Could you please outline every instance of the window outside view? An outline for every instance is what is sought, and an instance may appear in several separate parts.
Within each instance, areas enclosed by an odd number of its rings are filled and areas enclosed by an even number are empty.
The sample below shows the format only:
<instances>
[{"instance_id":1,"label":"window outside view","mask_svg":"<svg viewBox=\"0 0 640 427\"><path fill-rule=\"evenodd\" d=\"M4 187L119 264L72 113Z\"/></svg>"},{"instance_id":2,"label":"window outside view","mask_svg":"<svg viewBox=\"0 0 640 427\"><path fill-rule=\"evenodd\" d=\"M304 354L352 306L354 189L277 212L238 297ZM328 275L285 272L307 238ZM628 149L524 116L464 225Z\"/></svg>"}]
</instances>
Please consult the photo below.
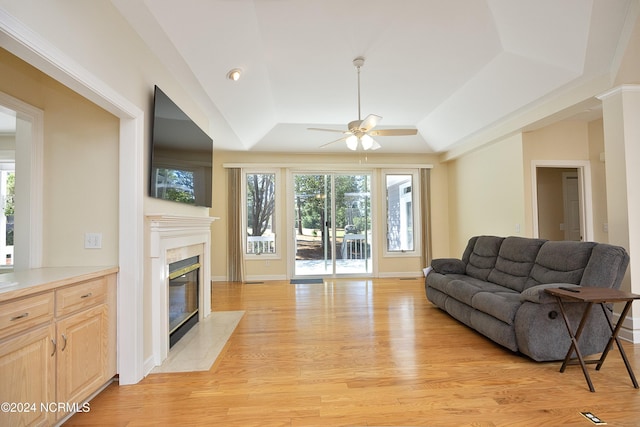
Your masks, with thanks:
<instances>
[{"instance_id":1,"label":"window outside view","mask_svg":"<svg viewBox=\"0 0 640 427\"><path fill-rule=\"evenodd\" d=\"M15 207L14 203L15 189L15 171L3 170L0 173L0 196L2 204L3 214L0 219L0 262L6 266L13 266L14 237L14 213Z\"/></svg>"},{"instance_id":2,"label":"window outside view","mask_svg":"<svg viewBox=\"0 0 640 427\"><path fill-rule=\"evenodd\" d=\"M246 248L246 253L255 255L276 253L276 234L274 229L275 221L276 179L275 173L246 173L246 199L247 203L246 210L246 233L247 237Z\"/></svg>"},{"instance_id":3,"label":"window outside view","mask_svg":"<svg viewBox=\"0 0 640 427\"><path fill-rule=\"evenodd\" d=\"M413 175L386 175L387 202L387 251L392 252L397 252L414 251L413 203Z\"/></svg>"}]
</instances>

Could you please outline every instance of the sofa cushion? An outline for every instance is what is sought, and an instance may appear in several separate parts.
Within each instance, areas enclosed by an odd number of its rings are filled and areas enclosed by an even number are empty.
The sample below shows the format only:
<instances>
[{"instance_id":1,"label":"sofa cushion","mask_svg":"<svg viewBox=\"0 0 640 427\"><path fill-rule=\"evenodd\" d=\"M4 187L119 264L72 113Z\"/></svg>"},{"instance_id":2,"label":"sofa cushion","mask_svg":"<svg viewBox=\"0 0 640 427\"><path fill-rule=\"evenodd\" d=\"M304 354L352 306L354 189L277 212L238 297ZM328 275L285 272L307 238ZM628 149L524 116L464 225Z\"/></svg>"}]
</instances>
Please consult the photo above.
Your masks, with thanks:
<instances>
[{"instance_id":1,"label":"sofa cushion","mask_svg":"<svg viewBox=\"0 0 640 427\"><path fill-rule=\"evenodd\" d=\"M530 273L540 249L547 240L516 237L506 237L502 243L494 268L490 273L488 277L489 281L520 292L524 289Z\"/></svg>"},{"instance_id":2,"label":"sofa cushion","mask_svg":"<svg viewBox=\"0 0 640 427\"><path fill-rule=\"evenodd\" d=\"M466 266L462 260L453 258L441 258L432 260L431 265L433 271L443 274L464 274L465 272Z\"/></svg>"},{"instance_id":3,"label":"sofa cushion","mask_svg":"<svg viewBox=\"0 0 640 427\"><path fill-rule=\"evenodd\" d=\"M465 249L461 258L465 265L468 264L470 255L473 251L474 247L479 236L475 236L470 238Z\"/></svg>"},{"instance_id":4,"label":"sofa cushion","mask_svg":"<svg viewBox=\"0 0 640 427\"><path fill-rule=\"evenodd\" d=\"M480 292L475 295L472 300L472 306L478 310L498 319L510 325L514 322L515 316L521 304L520 293L515 291L501 291L499 292Z\"/></svg>"},{"instance_id":5,"label":"sofa cushion","mask_svg":"<svg viewBox=\"0 0 640 427\"><path fill-rule=\"evenodd\" d=\"M562 283L579 284L595 243L591 242L557 241L547 241L541 247L525 287L526 288L540 284L551 283Z\"/></svg>"},{"instance_id":6,"label":"sofa cushion","mask_svg":"<svg viewBox=\"0 0 640 427\"><path fill-rule=\"evenodd\" d=\"M428 275L426 279L426 283L427 287L433 288L445 293L447 292L447 285L454 279L450 275L446 275L433 271Z\"/></svg>"},{"instance_id":7,"label":"sofa cushion","mask_svg":"<svg viewBox=\"0 0 640 427\"><path fill-rule=\"evenodd\" d=\"M479 236L476 241L472 251L469 256L469 260L466 269L466 274L474 278L486 281L488 276L495 266L496 260L502 243L505 238L493 236Z\"/></svg>"},{"instance_id":8,"label":"sofa cushion","mask_svg":"<svg viewBox=\"0 0 640 427\"><path fill-rule=\"evenodd\" d=\"M505 288L490 282L480 280L469 277L467 277L462 280L453 280L446 285L446 293L459 301L471 306L473 297L480 292L499 292L506 289Z\"/></svg>"}]
</instances>

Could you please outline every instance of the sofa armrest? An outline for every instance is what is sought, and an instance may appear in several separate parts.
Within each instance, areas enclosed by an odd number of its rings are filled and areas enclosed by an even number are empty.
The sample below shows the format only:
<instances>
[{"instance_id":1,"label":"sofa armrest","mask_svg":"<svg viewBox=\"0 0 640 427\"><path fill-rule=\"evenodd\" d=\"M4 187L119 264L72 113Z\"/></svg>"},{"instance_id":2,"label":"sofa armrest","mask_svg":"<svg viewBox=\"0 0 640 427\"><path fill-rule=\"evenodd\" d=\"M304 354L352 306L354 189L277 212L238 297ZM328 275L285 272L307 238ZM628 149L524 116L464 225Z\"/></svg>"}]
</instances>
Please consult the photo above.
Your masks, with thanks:
<instances>
[{"instance_id":1,"label":"sofa armrest","mask_svg":"<svg viewBox=\"0 0 640 427\"><path fill-rule=\"evenodd\" d=\"M431 266L435 272L442 274L465 274L466 268L466 264L462 260L454 258L440 258L432 260Z\"/></svg>"},{"instance_id":2,"label":"sofa armrest","mask_svg":"<svg viewBox=\"0 0 640 427\"><path fill-rule=\"evenodd\" d=\"M531 287L525 290L521 293L520 298L521 302L527 301L540 304L551 303L557 302L556 297L553 296L545 292L545 289L564 287L578 287L578 285L565 283L550 283L548 284L542 284Z\"/></svg>"}]
</instances>

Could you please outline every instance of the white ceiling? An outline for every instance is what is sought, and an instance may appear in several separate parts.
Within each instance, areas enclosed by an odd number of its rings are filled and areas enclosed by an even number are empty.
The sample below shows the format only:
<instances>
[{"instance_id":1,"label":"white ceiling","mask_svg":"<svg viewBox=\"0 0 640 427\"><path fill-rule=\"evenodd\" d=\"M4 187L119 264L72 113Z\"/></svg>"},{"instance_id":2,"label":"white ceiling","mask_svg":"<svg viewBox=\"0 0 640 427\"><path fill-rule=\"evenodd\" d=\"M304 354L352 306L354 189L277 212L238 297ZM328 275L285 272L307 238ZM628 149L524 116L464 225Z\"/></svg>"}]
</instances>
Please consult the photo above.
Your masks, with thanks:
<instances>
[{"instance_id":1,"label":"white ceiling","mask_svg":"<svg viewBox=\"0 0 640 427\"><path fill-rule=\"evenodd\" d=\"M308 127L346 129L347 122L357 119L357 79L352 60L359 55L367 58L361 72L362 117L372 113L384 117L377 128L417 127L417 136L377 137L383 152L414 153L442 152L465 143L470 137L555 94L611 72L631 0L208 0L111 0L190 93L194 93L211 117L210 133L217 148L263 151L319 152L319 146L341 135L309 131ZM225 78L229 69L241 67L244 76L236 83ZM335 144L324 151L347 152L344 144Z\"/></svg>"}]
</instances>

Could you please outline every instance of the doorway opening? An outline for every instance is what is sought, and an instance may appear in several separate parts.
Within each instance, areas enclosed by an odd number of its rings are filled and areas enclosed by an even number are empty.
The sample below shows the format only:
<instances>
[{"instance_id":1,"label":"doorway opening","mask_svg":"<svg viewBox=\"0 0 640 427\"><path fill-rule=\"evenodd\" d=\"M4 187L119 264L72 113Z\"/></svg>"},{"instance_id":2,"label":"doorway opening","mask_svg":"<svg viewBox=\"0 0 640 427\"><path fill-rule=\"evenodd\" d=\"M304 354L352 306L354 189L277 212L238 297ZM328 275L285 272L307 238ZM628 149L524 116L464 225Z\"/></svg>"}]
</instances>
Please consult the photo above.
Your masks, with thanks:
<instances>
[{"instance_id":1,"label":"doorway opening","mask_svg":"<svg viewBox=\"0 0 640 427\"><path fill-rule=\"evenodd\" d=\"M550 240L570 240L577 241L593 239L591 194L590 187L590 171L588 162L549 162L547 163L534 163L532 170L533 220L534 236Z\"/></svg>"},{"instance_id":2,"label":"doorway opening","mask_svg":"<svg viewBox=\"0 0 640 427\"><path fill-rule=\"evenodd\" d=\"M293 277L313 277L358 274L371 274L373 270L372 255L371 175L367 173L309 173L293 173L294 193L293 202L295 247L293 265Z\"/></svg>"},{"instance_id":3,"label":"doorway opening","mask_svg":"<svg viewBox=\"0 0 640 427\"><path fill-rule=\"evenodd\" d=\"M0 244L0 270L6 272L14 269L39 268L42 263L42 245L43 201L42 197L43 167L43 111L0 91L0 168L1 206L0 216L4 217L1 222L0 233L4 239Z\"/></svg>"}]
</instances>

